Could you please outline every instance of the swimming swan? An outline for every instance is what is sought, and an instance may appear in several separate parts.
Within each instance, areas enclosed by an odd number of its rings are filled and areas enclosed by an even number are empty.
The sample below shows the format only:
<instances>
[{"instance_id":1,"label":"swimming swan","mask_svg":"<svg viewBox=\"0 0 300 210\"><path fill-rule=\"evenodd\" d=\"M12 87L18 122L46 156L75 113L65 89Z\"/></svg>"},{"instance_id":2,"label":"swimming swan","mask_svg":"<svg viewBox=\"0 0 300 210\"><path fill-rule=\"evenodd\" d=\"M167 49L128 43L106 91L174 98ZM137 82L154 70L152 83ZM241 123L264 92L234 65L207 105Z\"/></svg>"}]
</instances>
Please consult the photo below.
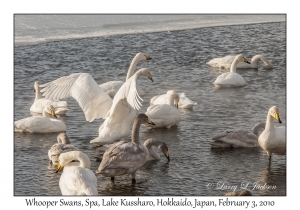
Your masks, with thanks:
<instances>
[{"instance_id":1,"label":"swimming swan","mask_svg":"<svg viewBox=\"0 0 300 210\"><path fill-rule=\"evenodd\" d=\"M125 174L130 174L132 179L132 183L137 183L135 178L137 170L144 165L147 160L150 160L150 154L148 148L142 144L139 138L139 133L140 125L145 123L149 124L153 124L149 118L144 114L139 114L136 118L133 124L132 131L132 141L130 142L121 141L110 146L106 152L104 153L102 161L96 173L106 177L110 177L113 182L115 176L121 176ZM166 150L165 154L168 159L168 153ZM150 140L148 145L149 147L151 142Z\"/></svg>"},{"instance_id":2,"label":"swimming swan","mask_svg":"<svg viewBox=\"0 0 300 210\"><path fill-rule=\"evenodd\" d=\"M231 65L233 61L236 56L230 55L220 58L215 58L206 63L208 65L215 68L226 69L230 69ZM236 68L248 68L246 69L252 68L257 69L258 67L258 62L261 61L263 62L266 68L271 69L273 68L273 66L264 56L260 55L256 55L251 59L251 63L238 63Z\"/></svg>"},{"instance_id":3,"label":"swimming swan","mask_svg":"<svg viewBox=\"0 0 300 210\"><path fill-rule=\"evenodd\" d=\"M42 99L42 95L40 91L39 83L37 80L34 84L34 90L36 94L35 100L30 109L30 112L38 113L42 113L45 106L46 105L51 105L54 107L56 115L61 115L65 114L68 110L67 103L66 101L54 101L49 99L43 98Z\"/></svg>"},{"instance_id":4,"label":"swimming swan","mask_svg":"<svg viewBox=\"0 0 300 210\"><path fill-rule=\"evenodd\" d=\"M147 147L147 148L149 152L149 156L147 157L147 161L158 160L156 161L160 160L160 156L153 148L153 147L157 147L167 158L169 163L170 160L168 150L168 148L165 142L164 142L154 139L150 138L152 139L148 139L144 142L144 146ZM96 159L101 161L103 157L103 155L106 151L109 148L115 144L118 144L116 143L112 144L102 145L105 147L99 147L97 150Z\"/></svg>"},{"instance_id":5,"label":"swimming swan","mask_svg":"<svg viewBox=\"0 0 300 210\"><path fill-rule=\"evenodd\" d=\"M124 83L123 81L110 81L99 85L109 96L113 98L117 92ZM134 75L137 64L141 61L148 60L152 59L147 55L143 53L140 52L136 54L136 55L133 59L128 70L126 81L133 75ZM140 96L145 95L144 91L138 86L138 92Z\"/></svg>"},{"instance_id":6,"label":"swimming swan","mask_svg":"<svg viewBox=\"0 0 300 210\"><path fill-rule=\"evenodd\" d=\"M217 78L214 83L217 88L222 87L229 87L240 86L244 86L246 83L243 77L240 75L236 73L236 67L239 62L242 62L249 63L247 59L241 54L237 55L231 65L230 72L228 72L224 73L217 77Z\"/></svg>"},{"instance_id":7,"label":"swimming swan","mask_svg":"<svg viewBox=\"0 0 300 210\"><path fill-rule=\"evenodd\" d=\"M145 113L155 124L156 125L145 124L145 126L152 128L161 127L165 127L169 128L172 126L177 124L181 119L181 115L179 111L178 112L178 107L179 95L174 91L169 91L168 98L168 103L166 104L162 104L152 105L147 108L147 112ZM174 105L175 102L175 107Z\"/></svg>"},{"instance_id":8,"label":"swimming swan","mask_svg":"<svg viewBox=\"0 0 300 210\"><path fill-rule=\"evenodd\" d=\"M43 110L43 116L34 116L22 119L14 122L14 132L41 133L62 132L66 131L66 127L65 123L59 120L50 118L50 114L55 117L56 117L55 110L54 112L54 107L51 105L46 105Z\"/></svg>"},{"instance_id":9,"label":"swimming swan","mask_svg":"<svg viewBox=\"0 0 300 210\"><path fill-rule=\"evenodd\" d=\"M149 70L144 68L138 70L135 74L126 81L118 91L113 100L111 108L108 113L105 120L99 129L99 136L89 142L102 146L106 144L111 144L119 140L124 140L130 133L131 126L138 113L138 111L142 106L141 102L142 100L139 95L137 91L137 80L140 76L144 76L149 78L153 82L152 76Z\"/></svg>"},{"instance_id":10,"label":"swimming swan","mask_svg":"<svg viewBox=\"0 0 300 210\"><path fill-rule=\"evenodd\" d=\"M98 85L91 75L86 73L75 73L68 76L65 76L55 80L39 86L44 87L41 91L45 97L49 99L56 100L72 97L76 100L83 111L85 115L87 121L91 122L95 119L102 118L104 119L112 104L112 100Z\"/></svg>"},{"instance_id":11,"label":"swimming swan","mask_svg":"<svg viewBox=\"0 0 300 210\"><path fill-rule=\"evenodd\" d=\"M71 151L78 151L80 150L73 145L72 145L66 133L60 133L57 137L57 139L58 143L54 144L48 151L48 156L50 160L50 165L57 165L57 162L58 164L60 154Z\"/></svg>"},{"instance_id":12,"label":"swimming swan","mask_svg":"<svg viewBox=\"0 0 300 210\"><path fill-rule=\"evenodd\" d=\"M58 167L57 172L61 171L63 167L63 172L60 178L59 185L62 195L98 195L97 186L97 179L94 173L90 169L90 165L91 163L89 157L81 151L68 151L70 152L62 153L59 157L59 161L57 165ZM78 160L80 162L70 162L74 160Z\"/></svg>"},{"instance_id":13,"label":"swimming swan","mask_svg":"<svg viewBox=\"0 0 300 210\"><path fill-rule=\"evenodd\" d=\"M259 147L258 140L259 135L262 133L265 128L265 122L261 123L257 123L252 129L252 131L241 129L227 130L217 135L216 135L211 139L215 140L209 144L211 144L211 148L224 148L229 147L227 148L248 147Z\"/></svg>"},{"instance_id":14,"label":"swimming swan","mask_svg":"<svg viewBox=\"0 0 300 210\"><path fill-rule=\"evenodd\" d=\"M196 103L195 103L191 100L185 96L185 93L179 93L179 98L178 107L180 108L189 109L194 108L192 107L198 104ZM172 93L169 91L165 94L163 94L152 97L150 101L150 105L163 104L167 104L168 102L168 94Z\"/></svg>"},{"instance_id":15,"label":"swimming swan","mask_svg":"<svg viewBox=\"0 0 300 210\"><path fill-rule=\"evenodd\" d=\"M282 123L279 116L279 109L275 106L274 106L269 109L267 117L265 129L261 134L258 139L258 142L261 148L264 149L269 157L269 162L270 164L272 152L273 153L280 155L285 155L286 153L286 130L285 126L279 127L275 127L274 124L274 119L278 120L280 124L281 123Z\"/></svg>"}]
</instances>

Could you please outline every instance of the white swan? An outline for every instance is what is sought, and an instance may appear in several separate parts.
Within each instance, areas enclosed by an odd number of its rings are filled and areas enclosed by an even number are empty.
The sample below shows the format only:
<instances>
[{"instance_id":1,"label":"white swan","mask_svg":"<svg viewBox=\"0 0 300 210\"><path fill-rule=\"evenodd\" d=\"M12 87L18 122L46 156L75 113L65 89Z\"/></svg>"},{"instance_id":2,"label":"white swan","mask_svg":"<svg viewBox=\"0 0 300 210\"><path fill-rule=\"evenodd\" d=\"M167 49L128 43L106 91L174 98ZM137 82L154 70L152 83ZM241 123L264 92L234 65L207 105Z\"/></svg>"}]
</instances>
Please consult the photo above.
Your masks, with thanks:
<instances>
[{"instance_id":1,"label":"white swan","mask_svg":"<svg viewBox=\"0 0 300 210\"><path fill-rule=\"evenodd\" d=\"M81 151L69 151L71 152L62 153L59 157L58 168L57 172L61 171L63 167L63 172L60 178L59 184L62 195L98 195L97 186L97 179L94 173L90 169L90 165L91 163L89 157ZM80 162L70 162L74 160L78 160Z\"/></svg>"},{"instance_id":2,"label":"white swan","mask_svg":"<svg viewBox=\"0 0 300 210\"><path fill-rule=\"evenodd\" d=\"M246 83L243 77L240 75L236 73L236 67L239 62L244 62L249 63L247 59L242 54L238 54L240 55L237 55L231 65L230 72L228 72L224 73L217 77L217 78L214 83L217 88L222 87L229 87L240 86L244 86Z\"/></svg>"},{"instance_id":3,"label":"white swan","mask_svg":"<svg viewBox=\"0 0 300 210\"><path fill-rule=\"evenodd\" d=\"M269 157L269 162L271 161L271 157L272 153L274 153L280 155L285 155L286 153L286 130L285 126L279 127L275 127L274 124L274 119L278 120L280 124L281 123L282 123L279 117L279 109L275 106L274 106L269 109L267 117L265 129L261 134L258 139L258 142L261 148L264 149Z\"/></svg>"},{"instance_id":4,"label":"white swan","mask_svg":"<svg viewBox=\"0 0 300 210\"><path fill-rule=\"evenodd\" d=\"M68 110L67 103L66 101L54 101L49 99L43 98L42 99L42 95L40 91L39 83L37 80L34 84L34 90L36 94L35 100L31 107L30 108L30 112L38 113L42 113L43 112L43 108L47 105L51 105L54 107L56 115L61 115L65 114Z\"/></svg>"},{"instance_id":5,"label":"white swan","mask_svg":"<svg viewBox=\"0 0 300 210\"><path fill-rule=\"evenodd\" d=\"M132 183L136 182L135 178L137 170L145 164L145 162L151 158L149 151L146 146L142 144L139 138L139 133L140 125L144 123L153 124L149 118L144 114L139 114L136 118L133 124L132 131L132 141L130 142L121 141L110 146L108 150L104 153L102 161L96 173L106 177L111 177L112 182L115 176L120 176L126 174L130 174L132 179ZM165 155L168 157L168 153L166 151Z\"/></svg>"},{"instance_id":6,"label":"white swan","mask_svg":"<svg viewBox=\"0 0 300 210\"><path fill-rule=\"evenodd\" d=\"M98 85L93 78L89 74L85 73L75 73L68 76L65 76L55 80L39 86L44 87L41 91L45 97L50 99L57 100L65 98L73 97L77 101L84 113L87 121L91 122L95 119L101 118L105 118L106 115L112 104L112 100Z\"/></svg>"},{"instance_id":7,"label":"white swan","mask_svg":"<svg viewBox=\"0 0 300 210\"><path fill-rule=\"evenodd\" d=\"M54 110L54 107L51 105L46 105L43 110L43 116L34 116L22 119L14 122L14 132L36 133L45 133L58 132L62 132L66 131L66 127L65 123L59 120L50 118L50 114L55 117L56 117Z\"/></svg>"},{"instance_id":8,"label":"white swan","mask_svg":"<svg viewBox=\"0 0 300 210\"><path fill-rule=\"evenodd\" d=\"M72 145L66 133L60 133L57 137L57 139L58 143L54 144L48 151L48 156L50 160L50 165L57 165L57 162L58 164L60 154L71 151L78 151L80 150L73 145Z\"/></svg>"},{"instance_id":9,"label":"white swan","mask_svg":"<svg viewBox=\"0 0 300 210\"><path fill-rule=\"evenodd\" d=\"M252 129L252 131L241 129L227 130L217 135L216 135L211 139L215 140L209 144L211 144L211 148L222 148L226 147L230 148L245 147L257 147L259 146L258 141L258 136L262 133L265 128L265 122L261 123L257 123Z\"/></svg>"},{"instance_id":10,"label":"white swan","mask_svg":"<svg viewBox=\"0 0 300 210\"><path fill-rule=\"evenodd\" d=\"M215 58L206 63L208 65L215 68L226 69L230 69L231 65L233 61L236 56L232 55L230 55L220 58ZM256 55L251 59L251 63L238 63L236 68L248 68L246 69L253 68L258 68L258 62L261 61L263 62L266 68L271 69L273 68L273 65L262 55Z\"/></svg>"},{"instance_id":11,"label":"white swan","mask_svg":"<svg viewBox=\"0 0 300 210\"><path fill-rule=\"evenodd\" d=\"M124 83L115 96L110 110L108 113L104 122L99 129L99 136L89 142L102 146L106 144L111 144L119 140L124 140L130 133L131 126L134 120L138 113L138 111L142 105L141 102L142 100L139 95L137 91L137 79L141 76L145 76L149 78L153 82L152 76L149 70L145 68L139 70Z\"/></svg>"},{"instance_id":12,"label":"white swan","mask_svg":"<svg viewBox=\"0 0 300 210\"><path fill-rule=\"evenodd\" d=\"M194 108L192 107L198 104L194 102L185 96L185 93L179 93L179 98L178 107L180 108L189 109ZM173 91L169 91L165 94L163 94L152 97L150 101L150 105L163 104L167 104L168 102L168 94L169 94Z\"/></svg>"},{"instance_id":13,"label":"white swan","mask_svg":"<svg viewBox=\"0 0 300 210\"><path fill-rule=\"evenodd\" d=\"M99 85L109 96L113 98L117 92L124 83L123 81L110 81ZM127 74L126 81L133 75L134 75L136 67L139 61L150 60L151 58L147 55L143 53L140 52L136 54L131 63ZM143 90L138 86L138 92L140 96L141 96L145 94Z\"/></svg>"},{"instance_id":14,"label":"white swan","mask_svg":"<svg viewBox=\"0 0 300 210\"><path fill-rule=\"evenodd\" d=\"M178 108L179 95L174 91L169 91L168 96L168 103L166 104L162 104L152 105L147 108L147 112L145 114L153 121L155 125L145 124L145 126L153 128L160 127L165 127L169 128L172 126L177 124L181 119L181 115L177 108ZM174 103L176 104L174 107Z\"/></svg>"}]
</instances>

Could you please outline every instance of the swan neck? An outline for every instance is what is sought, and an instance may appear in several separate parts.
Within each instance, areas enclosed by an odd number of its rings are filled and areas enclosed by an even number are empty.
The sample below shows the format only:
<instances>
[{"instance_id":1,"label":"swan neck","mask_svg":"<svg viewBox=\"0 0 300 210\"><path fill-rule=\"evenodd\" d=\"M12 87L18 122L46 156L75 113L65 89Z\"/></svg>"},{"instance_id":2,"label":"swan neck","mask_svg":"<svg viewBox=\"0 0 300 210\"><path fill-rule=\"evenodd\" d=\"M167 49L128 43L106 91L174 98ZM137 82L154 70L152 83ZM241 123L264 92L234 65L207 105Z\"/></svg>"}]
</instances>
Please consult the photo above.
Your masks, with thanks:
<instances>
[{"instance_id":1,"label":"swan neck","mask_svg":"<svg viewBox=\"0 0 300 210\"><path fill-rule=\"evenodd\" d=\"M132 132L132 142L134 142L138 144L142 144L141 143L139 139L139 133L141 122L136 118L133 125Z\"/></svg>"},{"instance_id":2,"label":"swan neck","mask_svg":"<svg viewBox=\"0 0 300 210\"><path fill-rule=\"evenodd\" d=\"M42 95L40 91L40 87L38 86L36 87L35 88L35 94L36 92L35 101L36 101L42 98Z\"/></svg>"},{"instance_id":3,"label":"swan neck","mask_svg":"<svg viewBox=\"0 0 300 210\"><path fill-rule=\"evenodd\" d=\"M160 155L151 147L153 146L157 146L155 147L159 146L157 144L158 142L152 140L154 139L150 139L146 141L145 140L144 144L147 148L149 152L149 156L150 155L148 159L149 160L160 160Z\"/></svg>"},{"instance_id":4,"label":"swan neck","mask_svg":"<svg viewBox=\"0 0 300 210\"><path fill-rule=\"evenodd\" d=\"M90 169L91 162L90 161L87 155L83 154L84 153L78 154L78 152L73 152L73 154L72 152L68 158L69 163L66 165L71 166L76 166L84 168ZM70 162L74 160L78 160L80 162Z\"/></svg>"},{"instance_id":5,"label":"swan neck","mask_svg":"<svg viewBox=\"0 0 300 210\"><path fill-rule=\"evenodd\" d=\"M80 162L79 167L90 169L90 166L91 164L89 159L85 157L78 157L78 161Z\"/></svg>"},{"instance_id":6,"label":"swan neck","mask_svg":"<svg viewBox=\"0 0 300 210\"><path fill-rule=\"evenodd\" d=\"M230 68L230 72L235 73L236 71L237 64L239 63L239 62L237 58L235 58L232 63Z\"/></svg>"},{"instance_id":7,"label":"swan neck","mask_svg":"<svg viewBox=\"0 0 300 210\"><path fill-rule=\"evenodd\" d=\"M267 117L266 123L265 130L274 130L274 117L270 114L268 114Z\"/></svg>"},{"instance_id":8,"label":"swan neck","mask_svg":"<svg viewBox=\"0 0 300 210\"><path fill-rule=\"evenodd\" d=\"M47 118L51 118L49 113L44 110L43 111L42 116Z\"/></svg>"},{"instance_id":9,"label":"swan neck","mask_svg":"<svg viewBox=\"0 0 300 210\"><path fill-rule=\"evenodd\" d=\"M167 102L168 105L174 106L174 103L175 95L173 94L169 96Z\"/></svg>"},{"instance_id":10,"label":"swan neck","mask_svg":"<svg viewBox=\"0 0 300 210\"><path fill-rule=\"evenodd\" d=\"M133 76L135 72L134 72L136 68L137 64L139 61L137 57L138 56L135 56L132 61L128 70L127 77L126 76L126 81L132 76Z\"/></svg>"},{"instance_id":11,"label":"swan neck","mask_svg":"<svg viewBox=\"0 0 300 210\"><path fill-rule=\"evenodd\" d=\"M65 144L71 144L70 140L69 139L66 135L62 136L59 136L58 141L58 143Z\"/></svg>"},{"instance_id":12,"label":"swan neck","mask_svg":"<svg viewBox=\"0 0 300 210\"><path fill-rule=\"evenodd\" d=\"M160 160L160 157L158 153L151 147L147 147L149 152L150 158L149 156L148 160Z\"/></svg>"},{"instance_id":13,"label":"swan neck","mask_svg":"<svg viewBox=\"0 0 300 210\"><path fill-rule=\"evenodd\" d=\"M262 59L256 56L254 56L251 60L251 67L253 68L257 68L258 66L258 61Z\"/></svg>"},{"instance_id":14,"label":"swan neck","mask_svg":"<svg viewBox=\"0 0 300 210\"><path fill-rule=\"evenodd\" d=\"M265 66L272 67L272 64L264 57L261 58L261 59Z\"/></svg>"}]
</instances>

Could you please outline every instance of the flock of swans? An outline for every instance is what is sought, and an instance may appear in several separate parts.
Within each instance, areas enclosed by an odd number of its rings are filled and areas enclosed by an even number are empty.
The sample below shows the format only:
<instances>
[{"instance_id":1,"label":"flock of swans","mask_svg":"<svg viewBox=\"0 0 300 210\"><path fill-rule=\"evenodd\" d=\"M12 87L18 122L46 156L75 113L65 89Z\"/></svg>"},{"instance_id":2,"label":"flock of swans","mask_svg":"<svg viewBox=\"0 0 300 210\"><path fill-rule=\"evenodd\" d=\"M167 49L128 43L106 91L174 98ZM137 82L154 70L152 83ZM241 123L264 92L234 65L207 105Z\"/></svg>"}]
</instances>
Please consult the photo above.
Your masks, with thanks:
<instances>
[{"instance_id":1,"label":"flock of swans","mask_svg":"<svg viewBox=\"0 0 300 210\"><path fill-rule=\"evenodd\" d=\"M149 56L143 53L138 53L133 59L128 71L126 81L112 81L99 85L88 73L75 73L41 85L36 81L34 85L36 97L30 111L36 113L42 113L42 116L34 116L19 120L14 122L14 132L40 133L61 132L57 137L58 142L49 149L48 154L51 165L57 165L57 173L64 168L59 183L60 188L63 195L97 195L97 178L90 168L90 158L73 145L66 134L66 125L62 121L52 118L59 114L65 114L68 110L67 103L59 100L72 97L76 100L83 111L87 121L91 122L95 119L101 118L105 119L99 130L99 136L93 140L89 142L107 148L103 155L102 160L96 173L106 177L111 177L112 183L115 176L130 174L132 183L136 183L136 171L144 165L148 160L160 160L160 155L151 147L156 146L170 162L168 147L164 142L151 138L142 143L139 138L140 125L150 128L164 127L169 128L181 121L181 115L178 108L192 108L197 104L188 98L182 93L176 93L173 89L164 94L152 97L150 104L145 114L138 113L142 105L142 97L145 93L137 83L139 77L146 77L153 82L152 74L148 68L142 68L136 71L137 62L151 60ZM285 127L274 127L275 118L280 124L279 109L274 105L268 112L266 122L255 125L251 131L239 129L226 131L214 137L211 143L211 148L228 147L260 147L266 151L270 162L272 153L284 155L286 150ZM214 83L216 87L227 87L242 86L246 84L242 76L236 73L236 68L258 68L258 61L261 60L268 68L272 68L272 64L263 56L255 55L250 63L244 55L240 54L235 56L228 56L211 60L207 64L213 67L224 69L230 68L230 72L221 74ZM125 138L131 133L132 142L126 142Z\"/></svg>"}]
</instances>

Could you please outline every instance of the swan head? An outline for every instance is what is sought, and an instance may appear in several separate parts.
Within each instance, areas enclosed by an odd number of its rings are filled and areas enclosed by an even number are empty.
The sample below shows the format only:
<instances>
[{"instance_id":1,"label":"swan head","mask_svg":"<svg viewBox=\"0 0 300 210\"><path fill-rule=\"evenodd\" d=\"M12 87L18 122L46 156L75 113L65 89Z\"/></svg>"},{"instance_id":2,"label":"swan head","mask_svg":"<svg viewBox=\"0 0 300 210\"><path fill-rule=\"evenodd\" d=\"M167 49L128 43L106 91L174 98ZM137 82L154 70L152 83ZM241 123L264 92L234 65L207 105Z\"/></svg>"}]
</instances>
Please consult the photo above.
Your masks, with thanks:
<instances>
[{"instance_id":1,"label":"swan head","mask_svg":"<svg viewBox=\"0 0 300 210\"><path fill-rule=\"evenodd\" d=\"M58 143L65 144L70 144L70 141L67 135L65 134L67 133L60 133L57 137L57 139Z\"/></svg>"},{"instance_id":2,"label":"swan head","mask_svg":"<svg viewBox=\"0 0 300 210\"><path fill-rule=\"evenodd\" d=\"M136 118L136 120L140 121L142 125L143 124L148 124L155 125L146 114L140 113L142 114L139 114Z\"/></svg>"},{"instance_id":3,"label":"swan head","mask_svg":"<svg viewBox=\"0 0 300 210\"><path fill-rule=\"evenodd\" d=\"M139 69L136 73L140 73L139 74L147 77L153 82L154 82L152 76L152 75L149 69L145 68L141 68L143 69Z\"/></svg>"},{"instance_id":4,"label":"swan head","mask_svg":"<svg viewBox=\"0 0 300 210\"><path fill-rule=\"evenodd\" d=\"M39 88L39 81L36 81L34 84L34 92L38 92L37 91Z\"/></svg>"},{"instance_id":5,"label":"swan head","mask_svg":"<svg viewBox=\"0 0 300 210\"><path fill-rule=\"evenodd\" d=\"M235 57L237 58L239 62L244 62L250 64L251 64L243 54L239 54Z\"/></svg>"},{"instance_id":6,"label":"swan head","mask_svg":"<svg viewBox=\"0 0 300 210\"><path fill-rule=\"evenodd\" d=\"M144 53L140 52L136 54L135 58L141 61L144 60L149 60L153 59Z\"/></svg>"},{"instance_id":7,"label":"swan head","mask_svg":"<svg viewBox=\"0 0 300 210\"><path fill-rule=\"evenodd\" d=\"M56 118L58 117L56 116L54 107L51 105L46 105L44 108L45 111L50 114Z\"/></svg>"},{"instance_id":8,"label":"swan head","mask_svg":"<svg viewBox=\"0 0 300 210\"><path fill-rule=\"evenodd\" d=\"M168 148L165 142L160 142L159 146L158 144L158 149L165 155L168 160L168 163L170 161L169 152L168 153Z\"/></svg>"},{"instance_id":9,"label":"swan head","mask_svg":"<svg viewBox=\"0 0 300 210\"><path fill-rule=\"evenodd\" d=\"M269 114L275 118L277 120L278 120L279 123L283 123L282 122L280 119L279 113L279 109L275 106L271 107L269 110Z\"/></svg>"}]
</instances>

